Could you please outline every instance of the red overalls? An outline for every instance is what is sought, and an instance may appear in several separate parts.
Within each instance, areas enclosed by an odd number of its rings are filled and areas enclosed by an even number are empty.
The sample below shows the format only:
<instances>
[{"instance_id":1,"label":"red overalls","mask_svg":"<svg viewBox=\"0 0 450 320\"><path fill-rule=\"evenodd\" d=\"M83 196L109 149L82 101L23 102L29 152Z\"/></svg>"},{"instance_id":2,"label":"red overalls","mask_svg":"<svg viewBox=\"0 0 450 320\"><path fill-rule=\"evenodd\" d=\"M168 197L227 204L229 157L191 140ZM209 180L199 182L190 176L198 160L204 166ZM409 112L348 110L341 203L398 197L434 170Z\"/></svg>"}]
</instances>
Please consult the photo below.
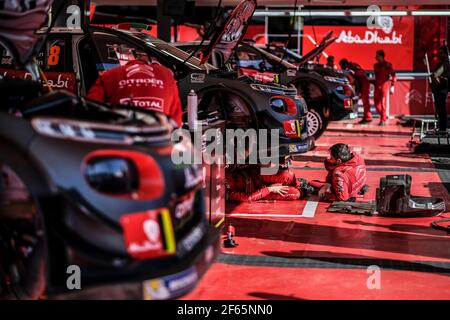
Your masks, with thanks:
<instances>
[{"instance_id":1,"label":"red overalls","mask_svg":"<svg viewBox=\"0 0 450 320\"><path fill-rule=\"evenodd\" d=\"M325 162L325 168L328 172L325 182L331 184L331 192L326 195L324 200L329 201L346 201L350 198L357 197L359 192L366 182L366 168L364 160L359 154L353 152L353 158L346 162L337 165L331 164L327 159ZM324 182L316 181L311 181L309 184L314 187L318 191L324 184Z\"/></svg>"},{"instance_id":2,"label":"red overalls","mask_svg":"<svg viewBox=\"0 0 450 320\"><path fill-rule=\"evenodd\" d=\"M379 113L381 118L380 121L385 122L387 118L387 101L391 84L394 85L396 79L396 75L394 70L392 64L386 61L381 62L374 63L375 83L374 100L376 108Z\"/></svg>"},{"instance_id":3,"label":"red overalls","mask_svg":"<svg viewBox=\"0 0 450 320\"><path fill-rule=\"evenodd\" d=\"M364 108L364 114L363 119L368 120L372 120L372 115L370 111L370 101L369 97L370 91L370 83L368 78L365 72L359 64L353 62L349 62L348 68L353 71L353 75L355 80L358 84Z\"/></svg>"},{"instance_id":4,"label":"red overalls","mask_svg":"<svg viewBox=\"0 0 450 320\"><path fill-rule=\"evenodd\" d=\"M113 105L123 104L124 105L131 105L140 108L161 112L173 118L177 123L180 128L182 124L182 111L177 84L170 69L155 63L150 64L146 62L138 60L133 60L124 65L113 68L105 72L101 75L90 89L86 98L97 101L109 103Z\"/></svg>"},{"instance_id":5,"label":"red overalls","mask_svg":"<svg viewBox=\"0 0 450 320\"><path fill-rule=\"evenodd\" d=\"M246 170L240 170L229 173L226 173L226 178L227 200L237 201L241 202L263 200L295 200L300 198L303 194L299 189L300 183L296 178L294 172L288 169L281 170L274 175L261 175L259 167ZM274 184L280 184L288 187L288 192L284 195L275 194L270 192L268 187Z\"/></svg>"}]
</instances>

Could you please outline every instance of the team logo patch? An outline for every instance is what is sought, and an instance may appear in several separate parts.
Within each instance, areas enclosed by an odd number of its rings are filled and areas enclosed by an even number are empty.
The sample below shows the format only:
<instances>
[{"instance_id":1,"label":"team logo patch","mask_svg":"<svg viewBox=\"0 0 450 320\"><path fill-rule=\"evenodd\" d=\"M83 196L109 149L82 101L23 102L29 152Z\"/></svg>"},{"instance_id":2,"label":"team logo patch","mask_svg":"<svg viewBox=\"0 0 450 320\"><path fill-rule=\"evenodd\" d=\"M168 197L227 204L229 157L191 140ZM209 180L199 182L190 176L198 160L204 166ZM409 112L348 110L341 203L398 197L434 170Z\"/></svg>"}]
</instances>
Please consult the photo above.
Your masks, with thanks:
<instances>
[{"instance_id":1,"label":"team logo patch","mask_svg":"<svg viewBox=\"0 0 450 320\"><path fill-rule=\"evenodd\" d=\"M160 98L154 97L135 97L133 98L128 98L120 99L120 104L133 106L135 107L162 112L164 111L164 100Z\"/></svg>"}]
</instances>

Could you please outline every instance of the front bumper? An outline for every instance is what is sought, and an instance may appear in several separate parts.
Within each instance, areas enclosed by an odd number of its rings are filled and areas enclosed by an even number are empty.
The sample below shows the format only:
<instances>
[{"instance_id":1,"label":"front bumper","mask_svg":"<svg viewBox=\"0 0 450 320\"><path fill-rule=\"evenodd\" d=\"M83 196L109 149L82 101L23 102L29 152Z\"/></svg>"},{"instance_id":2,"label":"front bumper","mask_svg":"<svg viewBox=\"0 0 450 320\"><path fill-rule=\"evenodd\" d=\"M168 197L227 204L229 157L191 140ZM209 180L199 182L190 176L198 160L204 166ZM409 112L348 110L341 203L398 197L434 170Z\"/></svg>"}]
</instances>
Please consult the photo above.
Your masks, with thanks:
<instances>
[{"instance_id":1,"label":"front bumper","mask_svg":"<svg viewBox=\"0 0 450 320\"><path fill-rule=\"evenodd\" d=\"M156 260L138 262L133 266L123 272L133 278L138 274L142 274L144 270L148 270L148 277L142 280L133 280L129 281L123 280L105 284L84 287L82 282L82 286L81 290L73 290L69 292L61 293L49 293L49 299L72 299L76 300L95 299L117 299L140 300L144 299L148 300L153 299L172 299L180 297L191 291L197 284L220 253L221 248L220 243L220 235L215 228L207 226L207 231L202 239L194 249L176 263L165 263L171 267L150 268L148 267L157 264ZM171 259L178 259L175 256ZM81 266L81 271L83 274L83 269Z\"/></svg>"},{"instance_id":2,"label":"front bumper","mask_svg":"<svg viewBox=\"0 0 450 320\"><path fill-rule=\"evenodd\" d=\"M300 142L294 143L286 143L280 144L280 156L292 156L302 154L307 152L308 151L313 149L315 145L315 141L314 137L307 137Z\"/></svg>"},{"instance_id":3,"label":"front bumper","mask_svg":"<svg viewBox=\"0 0 450 320\"><path fill-rule=\"evenodd\" d=\"M308 137L301 139L294 139L280 142L280 143L276 151L278 151L278 156L268 157L263 157L262 154L270 154L270 151L263 151L259 150L260 158L259 158L262 163L271 163L275 162L287 157L294 156L306 153L310 150L314 149L315 145L315 141L314 137ZM274 155L274 153L271 154Z\"/></svg>"}]
</instances>

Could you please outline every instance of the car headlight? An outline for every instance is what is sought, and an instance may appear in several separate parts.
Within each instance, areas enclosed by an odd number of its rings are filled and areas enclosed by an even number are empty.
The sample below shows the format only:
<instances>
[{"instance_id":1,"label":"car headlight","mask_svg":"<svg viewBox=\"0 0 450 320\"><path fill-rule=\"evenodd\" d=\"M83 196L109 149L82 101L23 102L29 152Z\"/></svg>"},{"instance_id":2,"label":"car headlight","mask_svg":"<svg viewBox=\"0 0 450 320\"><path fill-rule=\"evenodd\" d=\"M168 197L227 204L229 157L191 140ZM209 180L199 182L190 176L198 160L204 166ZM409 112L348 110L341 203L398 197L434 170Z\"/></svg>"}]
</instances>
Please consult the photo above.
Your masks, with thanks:
<instances>
[{"instance_id":1,"label":"car headlight","mask_svg":"<svg viewBox=\"0 0 450 320\"><path fill-rule=\"evenodd\" d=\"M280 113L284 113L287 111L287 107L283 99L279 98L274 98L270 100L270 105L273 110Z\"/></svg>"},{"instance_id":2,"label":"car headlight","mask_svg":"<svg viewBox=\"0 0 450 320\"><path fill-rule=\"evenodd\" d=\"M118 194L126 194L135 192L139 186L139 177L137 168L131 160L122 158L112 157L97 157L89 161L86 166L86 178L91 187L103 193Z\"/></svg>"},{"instance_id":3,"label":"car headlight","mask_svg":"<svg viewBox=\"0 0 450 320\"><path fill-rule=\"evenodd\" d=\"M273 110L279 113L291 115L296 115L298 110L297 111L297 106L296 102L292 99L288 97L284 96L275 96L270 99L270 105Z\"/></svg>"},{"instance_id":4,"label":"car headlight","mask_svg":"<svg viewBox=\"0 0 450 320\"><path fill-rule=\"evenodd\" d=\"M163 194L165 189L165 180L158 162L150 155L134 151L124 150L104 149L94 151L88 154L83 161L82 172L87 182L91 188L98 192L108 196L122 198L137 200L148 200L160 198Z\"/></svg>"}]
</instances>

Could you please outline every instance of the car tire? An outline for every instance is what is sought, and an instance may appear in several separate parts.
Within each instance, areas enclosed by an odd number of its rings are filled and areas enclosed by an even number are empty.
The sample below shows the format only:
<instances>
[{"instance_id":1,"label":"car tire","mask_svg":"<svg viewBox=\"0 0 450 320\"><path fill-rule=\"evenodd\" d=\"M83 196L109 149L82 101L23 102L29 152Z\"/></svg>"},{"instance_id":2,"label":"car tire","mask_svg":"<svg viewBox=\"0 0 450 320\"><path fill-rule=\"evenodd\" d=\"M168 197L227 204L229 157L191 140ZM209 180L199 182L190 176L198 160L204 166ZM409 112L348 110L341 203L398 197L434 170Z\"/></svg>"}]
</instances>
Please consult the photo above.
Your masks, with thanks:
<instances>
[{"instance_id":1,"label":"car tire","mask_svg":"<svg viewBox=\"0 0 450 320\"><path fill-rule=\"evenodd\" d=\"M298 81L294 84L298 91L298 94L302 96L305 100L310 114L308 114L309 119L307 119L308 122L308 133L312 136L317 140L323 133L326 129L330 118L330 104L328 96L325 89L318 83L308 81L304 79ZM311 122L311 131L309 128Z\"/></svg>"},{"instance_id":2,"label":"car tire","mask_svg":"<svg viewBox=\"0 0 450 320\"><path fill-rule=\"evenodd\" d=\"M9 148L0 143L0 148L7 151L0 156L0 172L2 176L0 188L0 205L4 205L0 210L0 299L23 300L38 299L44 294L47 283L47 241L44 218L36 195L41 193L45 184L23 157ZM30 250L24 257L15 255L16 251L7 243L14 239L16 243L21 243L16 239L22 240L22 248ZM24 188L23 194L18 196L16 190L22 191L16 187ZM20 212L20 218L14 211ZM29 197L23 196L28 191ZM8 188L15 191L10 192ZM17 201L17 197L22 198ZM17 209L19 205L21 209Z\"/></svg>"},{"instance_id":3,"label":"car tire","mask_svg":"<svg viewBox=\"0 0 450 320\"><path fill-rule=\"evenodd\" d=\"M328 124L328 121L323 113L323 112L315 110L316 109L310 109L308 112L307 117L308 135L314 137L317 141L319 138L324 132Z\"/></svg>"}]
</instances>

